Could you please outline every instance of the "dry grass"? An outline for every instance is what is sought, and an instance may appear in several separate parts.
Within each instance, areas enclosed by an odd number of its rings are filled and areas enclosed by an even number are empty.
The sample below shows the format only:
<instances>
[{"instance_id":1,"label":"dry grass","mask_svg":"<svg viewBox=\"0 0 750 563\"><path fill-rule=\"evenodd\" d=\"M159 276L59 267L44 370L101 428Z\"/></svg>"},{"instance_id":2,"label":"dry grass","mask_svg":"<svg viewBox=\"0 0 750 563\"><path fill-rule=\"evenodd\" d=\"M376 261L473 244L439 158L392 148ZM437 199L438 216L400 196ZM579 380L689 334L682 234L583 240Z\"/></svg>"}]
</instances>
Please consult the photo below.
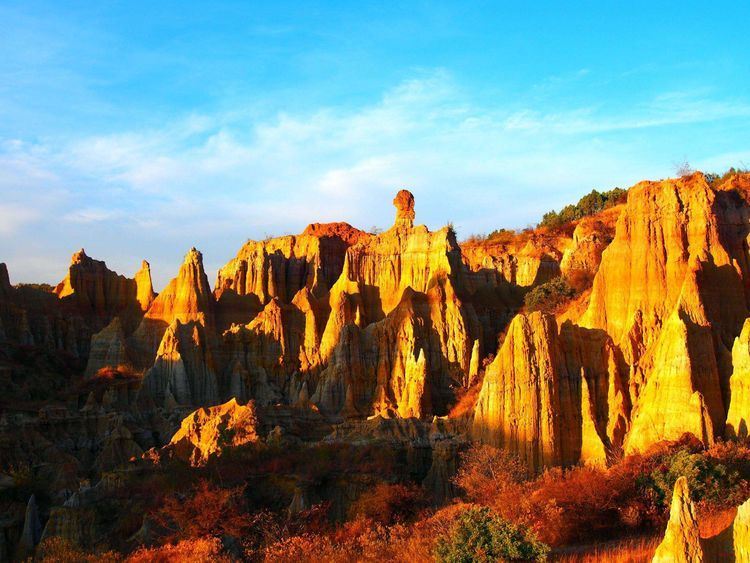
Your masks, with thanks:
<instances>
[{"instance_id":1,"label":"dry grass","mask_svg":"<svg viewBox=\"0 0 750 563\"><path fill-rule=\"evenodd\" d=\"M583 546L553 553L552 560L567 563L643 563L650 562L662 538L649 536L624 540L591 546Z\"/></svg>"}]
</instances>

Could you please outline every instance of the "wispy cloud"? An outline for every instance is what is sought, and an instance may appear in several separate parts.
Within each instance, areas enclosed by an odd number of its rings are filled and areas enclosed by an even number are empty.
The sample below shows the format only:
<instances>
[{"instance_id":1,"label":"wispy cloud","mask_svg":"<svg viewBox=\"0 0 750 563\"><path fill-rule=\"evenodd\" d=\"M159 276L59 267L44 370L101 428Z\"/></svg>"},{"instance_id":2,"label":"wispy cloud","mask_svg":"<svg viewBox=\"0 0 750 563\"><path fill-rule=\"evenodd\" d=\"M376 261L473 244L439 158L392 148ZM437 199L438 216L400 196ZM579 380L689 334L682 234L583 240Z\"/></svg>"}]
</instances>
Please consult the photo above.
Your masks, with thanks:
<instances>
[{"instance_id":1,"label":"wispy cloud","mask_svg":"<svg viewBox=\"0 0 750 563\"><path fill-rule=\"evenodd\" d=\"M32 229L38 237L54 238L54 248L76 249L84 243L106 253L116 253L111 264L128 273L146 248L160 285L172 275L183 251L193 244L202 247L209 267L219 267L245 238L299 231L310 221L345 220L363 227L392 221L391 193L404 186L416 192L418 219L436 228L450 218L467 234L503 226L523 226L538 219L542 212L572 200L594 187L607 187L666 172L684 152L654 154L650 141L668 147L661 135L666 126L750 118L750 107L741 101L712 99L707 93L670 92L616 110L603 105L560 109L553 101L497 104L480 103L468 96L447 71L439 70L410 79L385 92L378 101L356 107L326 107L306 113L279 113L258 118L239 111L192 114L156 128L125 130L115 134L83 136L66 140L7 140L0 145L0 190L6 203L0 209L0 235L18 237L9 254L23 253L24 239ZM588 73L583 68L570 79L585 79ZM61 277L62 272L49 272L48 281ZM698 155L710 162L711 153Z\"/></svg>"}]
</instances>

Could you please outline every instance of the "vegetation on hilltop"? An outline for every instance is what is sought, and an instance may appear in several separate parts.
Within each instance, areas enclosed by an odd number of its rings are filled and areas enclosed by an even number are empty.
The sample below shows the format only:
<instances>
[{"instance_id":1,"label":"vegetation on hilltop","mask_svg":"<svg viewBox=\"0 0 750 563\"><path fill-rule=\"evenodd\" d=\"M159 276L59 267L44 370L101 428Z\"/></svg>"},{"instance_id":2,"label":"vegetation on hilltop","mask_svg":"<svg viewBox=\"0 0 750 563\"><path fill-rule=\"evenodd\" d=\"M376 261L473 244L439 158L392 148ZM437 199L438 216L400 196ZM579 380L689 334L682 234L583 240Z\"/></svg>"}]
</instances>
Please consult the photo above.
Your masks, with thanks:
<instances>
[{"instance_id":1,"label":"vegetation on hilltop","mask_svg":"<svg viewBox=\"0 0 750 563\"><path fill-rule=\"evenodd\" d=\"M544 214L538 226L550 229L557 229L562 227L567 224L580 219L584 217L594 215L608 208L624 202L627 196L627 191L617 187L613 189L605 192L600 192L595 189L581 198L576 204L563 207L559 212L553 210Z\"/></svg>"},{"instance_id":2,"label":"vegetation on hilltop","mask_svg":"<svg viewBox=\"0 0 750 563\"><path fill-rule=\"evenodd\" d=\"M744 166L736 167L731 167L726 171L722 174L714 173L706 173L705 176L706 180L711 187L716 187L731 177L737 174L746 174L750 173L750 168Z\"/></svg>"}]
</instances>

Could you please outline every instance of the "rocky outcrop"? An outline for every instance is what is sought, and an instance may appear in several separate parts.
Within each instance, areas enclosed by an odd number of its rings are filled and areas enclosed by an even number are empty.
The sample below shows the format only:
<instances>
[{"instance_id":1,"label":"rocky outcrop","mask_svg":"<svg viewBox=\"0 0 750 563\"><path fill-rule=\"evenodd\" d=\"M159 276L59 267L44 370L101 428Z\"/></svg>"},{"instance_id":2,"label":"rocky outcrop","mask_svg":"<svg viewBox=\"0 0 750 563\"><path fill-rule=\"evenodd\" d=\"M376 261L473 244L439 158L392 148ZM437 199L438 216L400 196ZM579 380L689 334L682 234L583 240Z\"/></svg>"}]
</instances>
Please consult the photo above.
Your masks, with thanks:
<instances>
[{"instance_id":1,"label":"rocky outcrop","mask_svg":"<svg viewBox=\"0 0 750 563\"><path fill-rule=\"evenodd\" d=\"M136 298L138 291L135 280L129 279L110 270L104 262L88 257L82 248L72 256L68 274L55 288L55 293L60 299L69 301L75 304L75 308L83 314L95 318L100 326L106 325L113 316L119 314L131 305L137 302Z\"/></svg>"},{"instance_id":2,"label":"rocky outcrop","mask_svg":"<svg viewBox=\"0 0 750 563\"><path fill-rule=\"evenodd\" d=\"M236 257L218 272L216 286L216 295L230 307L229 297L224 298L224 293L232 293L245 299L245 303L256 303L255 307L261 307L276 297L283 303L289 303L301 289L306 288L317 297L322 297L333 285L341 273L347 248L369 235L344 223L310 224L302 234L268 239L264 241L249 241L241 248ZM251 317L233 321L248 323ZM235 301L235 308L242 303Z\"/></svg>"},{"instance_id":3,"label":"rocky outcrop","mask_svg":"<svg viewBox=\"0 0 750 563\"><path fill-rule=\"evenodd\" d=\"M739 336L735 341L732 351L732 361L733 371L730 380L730 400L726 423L726 433L728 437L738 437L743 438L748 436L750 421L750 319L747 319Z\"/></svg>"},{"instance_id":4,"label":"rocky outcrop","mask_svg":"<svg viewBox=\"0 0 750 563\"><path fill-rule=\"evenodd\" d=\"M400 190L395 197L392 204L396 207L396 217L394 225L395 228L401 228L410 229L414 227L415 211L415 200L413 194L407 190Z\"/></svg>"},{"instance_id":5,"label":"rocky outcrop","mask_svg":"<svg viewBox=\"0 0 750 563\"><path fill-rule=\"evenodd\" d=\"M514 453L532 469L572 462L571 453L563 451L561 422L559 414L563 412L560 400L561 379L566 376L561 373L561 360L556 325L553 318L534 312L531 316L518 315L510 325L504 342L492 364L488 367L476 407L472 434L478 439Z\"/></svg>"},{"instance_id":6,"label":"rocky outcrop","mask_svg":"<svg viewBox=\"0 0 750 563\"><path fill-rule=\"evenodd\" d=\"M150 269L150 265L145 259L142 263L141 269L135 274L134 280L137 288L136 297L142 311L147 311L150 307L156 297L156 295L153 289Z\"/></svg>"},{"instance_id":7,"label":"rocky outcrop","mask_svg":"<svg viewBox=\"0 0 750 563\"><path fill-rule=\"evenodd\" d=\"M442 414L446 409L452 385L462 381L469 366L470 352L473 347L467 320L453 295L448 295L438 286L434 286L426 295L407 288L400 303L385 319L361 329L355 321L344 325L339 334L338 341L323 372L312 400L325 412L339 413L343 410L354 416L367 416L373 414L425 417L434 414Z\"/></svg>"},{"instance_id":8,"label":"rocky outcrop","mask_svg":"<svg viewBox=\"0 0 750 563\"><path fill-rule=\"evenodd\" d=\"M625 451L643 450L659 440L677 439L683 432L691 432L707 444L723 432L726 408L729 400L732 365L729 349L747 314L746 287L748 276L746 248L748 205L734 192L711 189L700 173L679 179L656 182L642 182L629 190L627 203L618 220L613 241L602 254L601 264L594 280L588 307L579 322L582 326L602 330L611 337L629 371L628 394L634 409Z\"/></svg>"},{"instance_id":9,"label":"rocky outcrop","mask_svg":"<svg viewBox=\"0 0 750 563\"><path fill-rule=\"evenodd\" d=\"M219 401L219 388L213 354L213 348L208 331L201 322L195 321L182 322L176 318L164 333L156 355L156 359L153 365L146 373L143 380L142 393L146 393L157 405L162 405L170 398L181 405L216 405Z\"/></svg>"},{"instance_id":10,"label":"rocky outcrop","mask_svg":"<svg viewBox=\"0 0 750 563\"><path fill-rule=\"evenodd\" d=\"M99 471L107 471L124 466L133 460L139 459L143 455L143 450L135 441L132 434L124 424L119 424L107 435L103 442L101 450L94 463L95 468Z\"/></svg>"},{"instance_id":11,"label":"rocky outcrop","mask_svg":"<svg viewBox=\"0 0 750 563\"><path fill-rule=\"evenodd\" d=\"M195 466L205 465L211 456L220 455L227 448L235 447L254 442L258 440L257 428L258 422L253 402L243 405L239 404L234 398L228 402L214 407L198 409L183 420L180 428L163 451Z\"/></svg>"},{"instance_id":12,"label":"rocky outcrop","mask_svg":"<svg viewBox=\"0 0 750 563\"><path fill-rule=\"evenodd\" d=\"M707 319L724 343L731 343L746 315L747 308L741 275L746 276L742 266L748 260L735 254L739 233L730 232L741 219L723 205L725 197L713 191L707 184L704 177L699 173L690 177L660 182L642 182L629 190L627 205L618 220L614 240L603 253L601 265L594 281L589 307L581 321L584 326L604 329L622 349L628 363L633 366L658 339L662 323L668 318L678 304L686 279L699 261L700 278L695 290L704 307Z\"/></svg>"},{"instance_id":13,"label":"rocky outcrop","mask_svg":"<svg viewBox=\"0 0 750 563\"><path fill-rule=\"evenodd\" d=\"M127 366L131 363L127 353L125 336L122 328L122 324L119 317L115 317L110 324L99 332L92 336L88 362L85 373L86 378L92 377L101 369L107 367Z\"/></svg>"},{"instance_id":14,"label":"rocky outcrop","mask_svg":"<svg viewBox=\"0 0 750 563\"><path fill-rule=\"evenodd\" d=\"M289 305L274 297L248 325L234 325L222 335L222 352L224 362L232 372L224 378L232 378L239 368L253 380L252 388L262 381L272 384L275 389L271 396L284 394L292 404L299 398L295 394L300 390L290 383L295 374L310 372L320 365L320 342L327 308L325 302L317 300L307 288L303 288ZM269 396L267 391L254 389L252 396L262 404L266 401L261 395Z\"/></svg>"},{"instance_id":15,"label":"rocky outcrop","mask_svg":"<svg viewBox=\"0 0 750 563\"><path fill-rule=\"evenodd\" d=\"M23 529L17 545L15 557L19 560L23 560L33 555L35 546L40 542L43 531L39 517L39 510L37 504L35 495L32 494L27 504L24 520Z\"/></svg>"},{"instance_id":16,"label":"rocky outcrop","mask_svg":"<svg viewBox=\"0 0 750 563\"><path fill-rule=\"evenodd\" d=\"M572 236L572 244L565 249L560 264L560 270L567 278L586 283L587 280L575 280L578 276L592 279L598 270L604 249L610 244L614 236L615 223L624 206L620 205L606 210L598 215L584 218L578 222Z\"/></svg>"},{"instance_id":17,"label":"rocky outcrop","mask_svg":"<svg viewBox=\"0 0 750 563\"><path fill-rule=\"evenodd\" d=\"M154 355L168 327L177 321L181 324L195 322L200 323L212 333L214 329L215 300L203 267L202 254L193 247L186 255L176 278L172 279L164 290L155 298L146 312L138 328L131 339L134 359L141 367L148 367L154 362Z\"/></svg>"},{"instance_id":18,"label":"rocky outcrop","mask_svg":"<svg viewBox=\"0 0 750 563\"><path fill-rule=\"evenodd\" d=\"M402 190L394 201L397 211L395 225L388 231L355 244L348 251L341 276L331 290L330 313L321 341L321 361L327 363L312 399L325 412L364 416L376 413L418 417L444 413L452 397L452 387L463 384L469 371L474 341L481 331L475 311L462 295L468 298L469 284L454 233L448 228L432 233L423 226L413 227L414 209L413 195Z\"/></svg>"},{"instance_id":19,"label":"rocky outcrop","mask_svg":"<svg viewBox=\"0 0 750 563\"><path fill-rule=\"evenodd\" d=\"M676 481L672 498L669 520L663 541L658 547L652 560L655 563L701 563L704 559L703 550L701 546L698 525L696 518L696 511L691 499L686 477L680 477Z\"/></svg>"},{"instance_id":20,"label":"rocky outcrop","mask_svg":"<svg viewBox=\"0 0 750 563\"><path fill-rule=\"evenodd\" d=\"M654 351L653 364L633 414L632 426L625 443L626 452L644 451L650 445L663 440L676 440L685 432L691 433L707 445L713 443L715 435L714 429L723 423L724 410L719 383L719 376L710 331L685 319L680 311L675 311L665 323Z\"/></svg>"},{"instance_id":21,"label":"rocky outcrop","mask_svg":"<svg viewBox=\"0 0 750 563\"><path fill-rule=\"evenodd\" d=\"M541 284L561 274L561 262L567 249L571 246L571 238L562 233L558 235L551 235L532 233L515 233L509 232L504 236L500 236L486 240L472 240L462 243L462 252L471 271L477 275L496 272L502 280L515 286L526 287Z\"/></svg>"},{"instance_id":22,"label":"rocky outcrop","mask_svg":"<svg viewBox=\"0 0 750 563\"><path fill-rule=\"evenodd\" d=\"M629 412L626 390L616 351L611 341L603 332L584 329L567 322L558 330L554 317L537 312L529 315L518 315L512 322L493 362L488 366L475 408L471 433L475 439L512 451L534 471L553 465L571 465L580 461L597 465L605 465L610 454L620 448L627 428Z\"/></svg>"}]
</instances>

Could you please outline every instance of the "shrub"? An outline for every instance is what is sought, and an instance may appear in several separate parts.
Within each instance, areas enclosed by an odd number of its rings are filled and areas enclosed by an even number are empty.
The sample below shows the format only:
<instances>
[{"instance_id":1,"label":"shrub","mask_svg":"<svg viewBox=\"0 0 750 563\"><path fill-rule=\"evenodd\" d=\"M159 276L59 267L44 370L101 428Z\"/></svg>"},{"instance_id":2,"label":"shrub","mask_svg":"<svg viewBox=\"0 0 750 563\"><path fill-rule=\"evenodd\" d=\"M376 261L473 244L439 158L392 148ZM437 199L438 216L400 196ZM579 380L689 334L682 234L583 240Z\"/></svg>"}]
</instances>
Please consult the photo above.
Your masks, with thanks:
<instances>
[{"instance_id":1,"label":"shrub","mask_svg":"<svg viewBox=\"0 0 750 563\"><path fill-rule=\"evenodd\" d=\"M400 484L381 483L363 493L359 497L349 508L349 516L354 519L358 518L386 524L390 524L412 518L425 503L422 491L416 487Z\"/></svg>"},{"instance_id":2,"label":"shrub","mask_svg":"<svg viewBox=\"0 0 750 563\"><path fill-rule=\"evenodd\" d=\"M205 480L201 480L187 495L176 493L165 497L161 506L151 515L160 528L166 531L166 539L174 541L182 539L225 536L243 537L251 534L254 530L254 523L247 515L241 488L224 489L216 486Z\"/></svg>"},{"instance_id":3,"label":"shrub","mask_svg":"<svg viewBox=\"0 0 750 563\"><path fill-rule=\"evenodd\" d=\"M738 174L746 174L750 173L750 169L743 165L737 168L731 167L722 174L714 173L706 173L705 177L708 184L713 187L717 187L732 176Z\"/></svg>"},{"instance_id":4,"label":"shrub","mask_svg":"<svg viewBox=\"0 0 750 563\"><path fill-rule=\"evenodd\" d=\"M449 533L439 538L435 550L436 561L451 563L461 563L484 562L503 560L545 560L549 550L548 546L538 541L535 535L524 527L514 525L502 519L486 507L472 507L467 509L460 515Z\"/></svg>"},{"instance_id":5,"label":"shrub","mask_svg":"<svg viewBox=\"0 0 750 563\"><path fill-rule=\"evenodd\" d=\"M453 479L454 484L460 488L469 500L482 504L490 505L499 493L527 479L528 471L526 467L518 458L507 451L483 444L475 444L460 455L459 469Z\"/></svg>"},{"instance_id":6,"label":"shrub","mask_svg":"<svg viewBox=\"0 0 750 563\"><path fill-rule=\"evenodd\" d=\"M681 475L687 478L693 500L718 505L724 501L728 493L738 485L740 480L739 474L718 461L701 454L693 452L686 448L682 448L663 457L663 464L640 479L641 486L654 492L657 498L667 506L671 503L671 497L675 482Z\"/></svg>"},{"instance_id":7,"label":"shrub","mask_svg":"<svg viewBox=\"0 0 750 563\"><path fill-rule=\"evenodd\" d=\"M528 312L541 311L548 313L553 313L562 305L575 297L576 292L563 277L559 276L545 283L533 288L525 295L524 300Z\"/></svg>"}]
</instances>

